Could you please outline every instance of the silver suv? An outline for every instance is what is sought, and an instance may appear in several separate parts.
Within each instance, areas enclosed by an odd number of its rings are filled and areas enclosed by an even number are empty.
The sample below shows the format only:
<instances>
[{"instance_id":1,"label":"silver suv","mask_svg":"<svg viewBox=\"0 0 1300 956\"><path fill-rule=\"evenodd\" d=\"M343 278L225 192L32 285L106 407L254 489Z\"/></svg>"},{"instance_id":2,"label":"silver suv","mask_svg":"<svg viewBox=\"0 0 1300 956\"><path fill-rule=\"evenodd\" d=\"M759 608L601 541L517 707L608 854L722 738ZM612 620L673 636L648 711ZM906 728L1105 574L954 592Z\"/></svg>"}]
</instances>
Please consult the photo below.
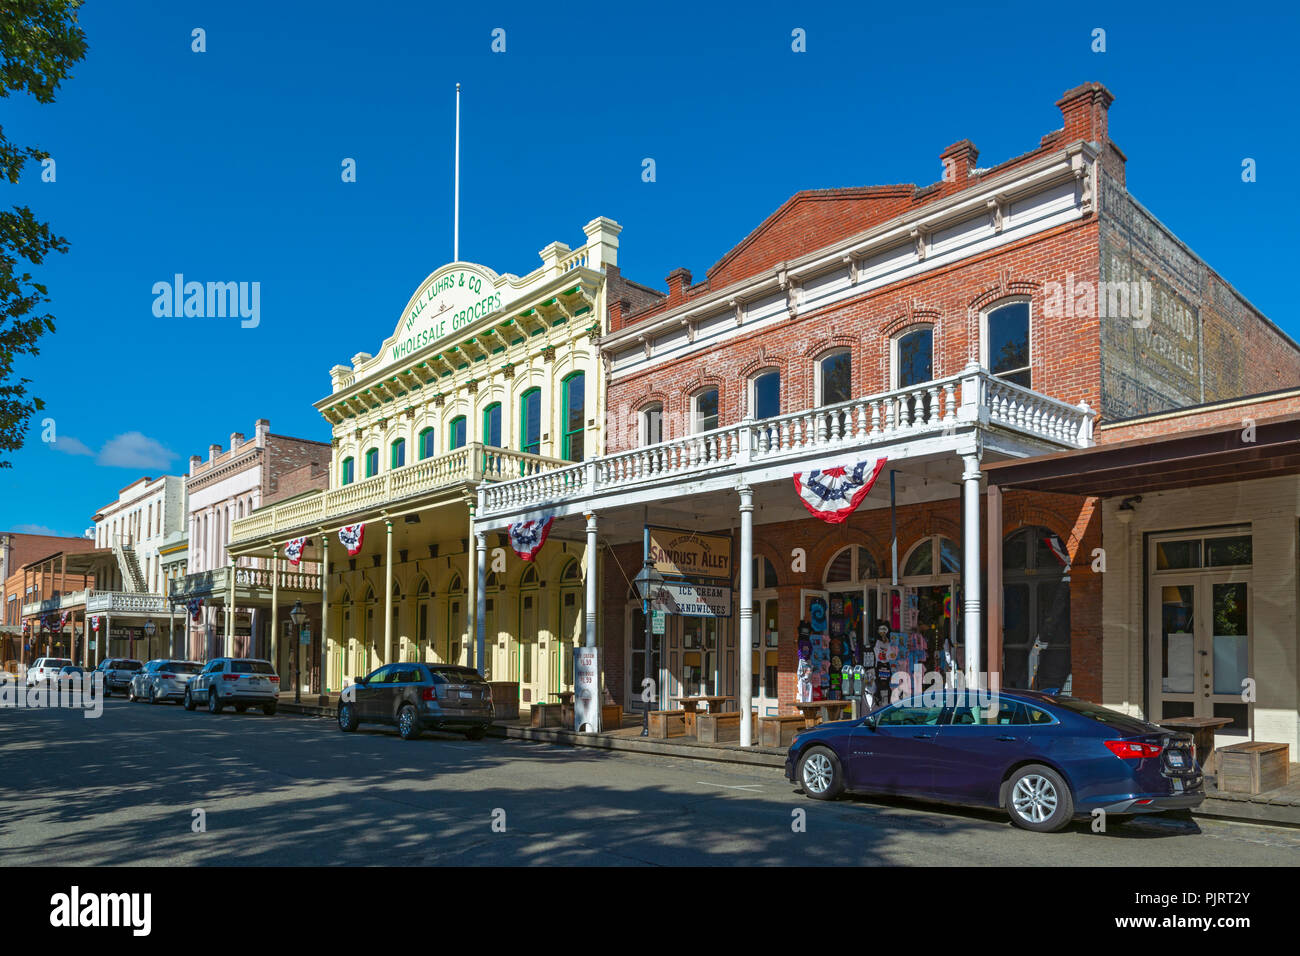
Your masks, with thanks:
<instances>
[{"instance_id":1,"label":"silver suv","mask_svg":"<svg viewBox=\"0 0 1300 956\"><path fill-rule=\"evenodd\" d=\"M148 662L143 669L134 675L128 697L133 701L143 700L153 704L168 700L180 702L183 698L189 679L202 671L204 665L198 662L180 660L161 659Z\"/></svg>"},{"instance_id":2,"label":"silver suv","mask_svg":"<svg viewBox=\"0 0 1300 956\"><path fill-rule=\"evenodd\" d=\"M239 713L245 712L249 706L260 706L268 717L276 712L278 702L279 680L271 663L265 660L242 658L218 658L208 662L198 674L191 678L186 686L183 702L186 710L193 710L204 700L210 713L220 713L228 703Z\"/></svg>"}]
</instances>

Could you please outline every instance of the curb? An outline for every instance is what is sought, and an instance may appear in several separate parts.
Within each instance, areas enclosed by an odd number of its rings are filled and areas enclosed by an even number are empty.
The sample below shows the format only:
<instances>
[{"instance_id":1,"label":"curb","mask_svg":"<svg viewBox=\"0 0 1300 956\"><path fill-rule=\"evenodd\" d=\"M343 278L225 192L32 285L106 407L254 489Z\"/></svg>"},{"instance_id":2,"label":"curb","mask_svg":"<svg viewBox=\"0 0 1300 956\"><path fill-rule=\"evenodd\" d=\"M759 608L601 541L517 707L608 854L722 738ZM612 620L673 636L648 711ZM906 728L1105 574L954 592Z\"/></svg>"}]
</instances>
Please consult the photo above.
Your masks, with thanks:
<instances>
[{"instance_id":1,"label":"curb","mask_svg":"<svg viewBox=\"0 0 1300 956\"><path fill-rule=\"evenodd\" d=\"M786 756L758 751L672 743L667 741L607 736L552 729L509 726L496 724L489 728L489 736L635 753L784 769Z\"/></svg>"}]
</instances>

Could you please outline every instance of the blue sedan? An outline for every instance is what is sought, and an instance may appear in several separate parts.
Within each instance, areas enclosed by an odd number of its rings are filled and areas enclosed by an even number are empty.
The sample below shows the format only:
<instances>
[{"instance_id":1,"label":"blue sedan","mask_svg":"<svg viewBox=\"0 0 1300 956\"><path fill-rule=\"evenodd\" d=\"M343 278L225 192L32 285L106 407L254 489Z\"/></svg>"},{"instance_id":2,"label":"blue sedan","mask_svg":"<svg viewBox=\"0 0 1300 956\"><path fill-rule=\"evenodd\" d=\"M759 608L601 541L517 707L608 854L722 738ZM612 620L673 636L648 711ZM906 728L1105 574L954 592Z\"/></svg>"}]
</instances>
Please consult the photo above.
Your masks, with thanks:
<instances>
[{"instance_id":1,"label":"blue sedan","mask_svg":"<svg viewBox=\"0 0 1300 956\"><path fill-rule=\"evenodd\" d=\"M883 706L861 719L825 723L796 735L786 759L786 776L813 799L831 800L846 791L894 794L957 804L1006 809L1014 825L1033 831L1054 832L1097 809L1119 816L1198 807L1204 800L1203 779L1191 735L1169 731L1144 721L1079 699L1005 689L995 697L914 698Z\"/></svg>"}]
</instances>

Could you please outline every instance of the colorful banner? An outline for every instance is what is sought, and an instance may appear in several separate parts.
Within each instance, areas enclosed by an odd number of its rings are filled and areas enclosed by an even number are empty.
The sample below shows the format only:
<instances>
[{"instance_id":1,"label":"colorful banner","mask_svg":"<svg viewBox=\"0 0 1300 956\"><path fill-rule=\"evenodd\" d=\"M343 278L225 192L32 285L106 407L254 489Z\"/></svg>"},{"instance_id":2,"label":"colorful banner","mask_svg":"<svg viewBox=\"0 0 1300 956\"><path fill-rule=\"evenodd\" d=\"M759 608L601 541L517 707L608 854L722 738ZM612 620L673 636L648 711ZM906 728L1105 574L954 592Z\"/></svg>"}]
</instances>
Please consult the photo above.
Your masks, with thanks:
<instances>
[{"instance_id":1,"label":"colorful banner","mask_svg":"<svg viewBox=\"0 0 1300 956\"><path fill-rule=\"evenodd\" d=\"M349 556L354 556L361 550L364 533L364 524L355 524L342 527L338 532L339 540L345 547Z\"/></svg>"},{"instance_id":2,"label":"colorful banner","mask_svg":"<svg viewBox=\"0 0 1300 956\"><path fill-rule=\"evenodd\" d=\"M202 607L202 601L198 598L192 598L186 605L192 620L196 623L200 621L200 614Z\"/></svg>"},{"instance_id":3,"label":"colorful banner","mask_svg":"<svg viewBox=\"0 0 1300 956\"><path fill-rule=\"evenodd\" d=\"M290 540L285 547L285 553L291 565L297 567L300 563L303 550L308 539L304 536Z\"/></svg>"},{"instance_id":4,"label":"colorful banner","mask_svg":"<svg viewBox=\"0 0 1300 956\"><path fill-rule=\"evenodd\" d=\"M508 525L508 535L512 549L525 561L532 561L543 546L548 536L555 517L551 517Z\"/></svg>"},{"instance_id":5,"label":"colorful banner","mask_svg":"<svg viewBox=\"0 0 1300 956\"><path fill-rule=\"evenodd\" d=\"M798 498L812 515L828 523L843 523L869 493L886 461L883 457L873 462L863 461L851 466L837 465L808 472L806 479L803 473L796 473L793 478Z\"/></svg>"}]
</instances>

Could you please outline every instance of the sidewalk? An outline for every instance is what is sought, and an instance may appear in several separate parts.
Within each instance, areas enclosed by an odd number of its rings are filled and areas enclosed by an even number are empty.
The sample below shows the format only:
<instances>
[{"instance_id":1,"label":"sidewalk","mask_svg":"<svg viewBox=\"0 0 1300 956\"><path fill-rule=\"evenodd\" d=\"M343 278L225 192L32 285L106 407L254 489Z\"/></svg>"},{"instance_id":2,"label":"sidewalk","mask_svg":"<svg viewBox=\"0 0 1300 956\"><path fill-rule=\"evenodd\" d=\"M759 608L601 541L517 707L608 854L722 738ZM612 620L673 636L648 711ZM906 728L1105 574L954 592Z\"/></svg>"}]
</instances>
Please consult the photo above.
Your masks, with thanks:
<instances>
[{"instance_id":1,"label":"sidewalk","mask_svg":"<svg viewBox=\"0 0 1300 956\"><path fill-rule=\"evenodd\" d=\"M702 744L693 738L677 737L668 740L640 737L640 718L627 714L621 728L596 734L575 732L558 728L534 728L525 720L497 721L488 732L494 737L719 762L784 769L786 748L741 747L736 743ZM1206 800L1192 815L1197 816L1243 820L1257 823L1300 827L1300 764L1292 763L1289 786L1255 795L1219 792L1214 775L1206 775ZM304 696L301 704L282 699L279 706L280 712L332 718L336 714L339 694L329 694L323 705L318 695Z\"/></svg>"}]
</instances>

